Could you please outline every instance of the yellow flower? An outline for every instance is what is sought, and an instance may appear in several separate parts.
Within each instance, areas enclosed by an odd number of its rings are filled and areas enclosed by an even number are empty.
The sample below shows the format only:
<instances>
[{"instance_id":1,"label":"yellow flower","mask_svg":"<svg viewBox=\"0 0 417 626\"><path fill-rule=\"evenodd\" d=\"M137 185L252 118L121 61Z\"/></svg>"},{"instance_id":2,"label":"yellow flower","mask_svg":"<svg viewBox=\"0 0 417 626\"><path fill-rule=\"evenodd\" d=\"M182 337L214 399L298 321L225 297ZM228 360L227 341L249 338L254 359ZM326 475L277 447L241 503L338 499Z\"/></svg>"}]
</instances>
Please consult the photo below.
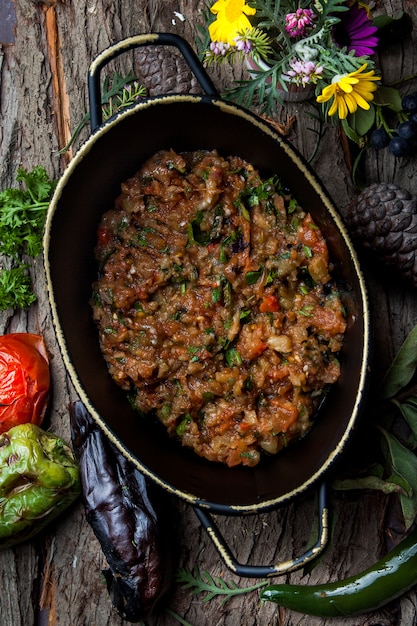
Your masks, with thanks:
<instances>
[{"instance_id":1,"label":"yellow flower","mask_svg":"<svg viewBox=\"0 0 417 626\"><path fill-rule=\"evenodd\" d=\"M373 92L378 88L374 81L378 81L381 77L375 76L374 70L363 73L367 66L367 62L357 70L348 74L340 75L334 77L331 84L325 87L322 92L316 99L318 103L323 103L328 101L333 97L334 99L328 112L329 116L331 116L338 112L339 119L345 119L349 113L355 113L358 107L367 110L370 108L369 102L373 100Z\"/></svg>"},{"instance_id":2,"label":"yellow flower","mask_svg":"<svg viewBox=\"0 0 417 626\"><path fill-rule=\"evenodd\" d=\"M365 10L369 18L371 19L371 11L368 3L363 0L356 0L356 2L357 5ZM355 0L353 0L354 1L355 3Z\"/></svg>"},{"instance_id":3,"label":"yellow flower","mask_svg":"<svg viewBox=\"0 0 417 626\"><path fill-rule=\"evenodd\" d=\"M246 15L255 15L256 9L246 5L244 0L217 0L210 9L213 14L217 15L217 19L209 25L209 31L210 37L213 42L229 43L232 47L236 45L235 38L241 33L253 27Z\"/></svg>"}]
</instances>

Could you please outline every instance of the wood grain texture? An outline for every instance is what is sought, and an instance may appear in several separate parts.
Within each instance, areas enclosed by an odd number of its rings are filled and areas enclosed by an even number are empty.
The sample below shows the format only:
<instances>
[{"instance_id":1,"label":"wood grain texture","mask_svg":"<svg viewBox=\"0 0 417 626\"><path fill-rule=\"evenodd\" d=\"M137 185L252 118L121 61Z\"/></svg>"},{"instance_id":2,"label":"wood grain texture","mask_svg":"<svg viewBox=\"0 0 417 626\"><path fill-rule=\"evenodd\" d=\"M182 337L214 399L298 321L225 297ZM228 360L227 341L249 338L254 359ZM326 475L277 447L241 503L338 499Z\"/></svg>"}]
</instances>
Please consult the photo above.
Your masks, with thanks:
<instances>
[{"instance_id":1,"label":"wood grain texture","mask_svg":"<svg viewBox=\"0 0 417 626\"><path fill-rule=\"evenodd\" d=\"M149 32L176 32L195 44L196 24L201 18L203 0L78 0L46 1L16 0L16 44L0 47L0 187L11 186L19 166L30 168L42 163L51 176L58 177L89 133L86 126L68 154L58 154L88 108L86 78L89 64L101 50L127 36ZM124 623L112 608L101 571L107 566L98 543L86 521L79 501L60 519L31 542L0 553L0 624L7 626L120 626ZM339 579L369 566L396 540L397 512L389 499L373 493L331 493L334 528L333 542L321 561L307 577L297 573L273 581L322 582ZM223 605L220 598L204 604L204 596L196 596L174 584L168 607L194 626L409 626L417 622L416 589L382 610L363 617L334 619L309 618L270 604L260 605L257 591L231 600ZM295 555L310 539L315 513L313 496L273 512L244 518L218 518L218 524L239 561L268 564ZM375 344L375 378L382 373L412 326L417 322L417 296L408 286L400 284L377 265L366 266L373 313ZM42 260L38 258L32 269L39 301L26 312L0 312L0 332L30 331L43 333L51 356L53 395L47 427L69 440L68 402L77 399L57 348L44 281ZM180 552L178 566L196 566L246 587L254 581L238 578L228 573L190 506L177 501L178 518L176 530ZM169 53L146 50L123 57L108 70L133 71L151 83L148 87L158 94L174 86L183 91L199 88L181 60ZM329 126L325 132L312 164L342 212L355 192L340 133ZM370 154L363 165L367 182L394 181L417 194L415 160L405 163L396 161L387 154ZM307 158L313 153L317 129L311 115L315 110L309 104L294 104L276 111L276 120L286 125L289 116L295 116L288 137ZM400 42L380 57L386 82L414 73L417 66L415 33L413 39ZM408 11L417 23L417 9L414 0L377 0L374 13ZM209 71L220 93L232 78L243 75L240 67ZM149 626L173 626L179 622L163 611L149 620ZM360 449L353 446L344 461L348 467L361 462ZM371 438L365 444L371 448L376 444Z\"/></svg>"}]
</instances>

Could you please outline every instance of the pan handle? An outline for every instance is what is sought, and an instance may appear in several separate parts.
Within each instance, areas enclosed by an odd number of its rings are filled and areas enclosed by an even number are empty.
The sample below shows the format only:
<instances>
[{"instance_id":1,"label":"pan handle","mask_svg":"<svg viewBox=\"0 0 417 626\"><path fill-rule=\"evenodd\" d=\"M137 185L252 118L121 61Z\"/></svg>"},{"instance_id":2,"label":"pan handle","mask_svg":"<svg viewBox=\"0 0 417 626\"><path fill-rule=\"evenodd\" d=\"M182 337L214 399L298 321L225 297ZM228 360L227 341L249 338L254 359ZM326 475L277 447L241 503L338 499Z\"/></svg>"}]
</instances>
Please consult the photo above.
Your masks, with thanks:
<instances>
[{"instance_id":1,"label":"pan handle","mask_svg":"<svg viewBox=\"0 0 417 626\"><path fill-rule=\"evenodd\" d=\"M121 54L138 47L152 45L162 45L175 46L182 54L206 95L218 98L219 94L210 78L206 72L195 52L185 39L175 34L169 33L153 33L149 34L137 35L120 41L101 52L91 64L88 73L88 82L90 117L91 132L94 132L102 123L101 89L100 82L100 75L101 71L108 63Z\"/></svg>"},{"instance_id":2,"label":"pan handle","mask_svg":"<svg viewBox=\"0 0 417 626\"><path fill-rule=\"evenodd\" d=\"M248 565L240 564L235 558L209 513L198 506L194 507L195 513L211 539L219 554L228 568L235 574L241 577L256 578L271 577L280 575L294 571L301 568L321 554L328 542L328 532L329 528L328 523L329 513L327 503L327 484L323 482L319 490L318 499L319 518L318 523L318 538L315 544L298 557L272 565Z\"/></svg>"}]
</instances>

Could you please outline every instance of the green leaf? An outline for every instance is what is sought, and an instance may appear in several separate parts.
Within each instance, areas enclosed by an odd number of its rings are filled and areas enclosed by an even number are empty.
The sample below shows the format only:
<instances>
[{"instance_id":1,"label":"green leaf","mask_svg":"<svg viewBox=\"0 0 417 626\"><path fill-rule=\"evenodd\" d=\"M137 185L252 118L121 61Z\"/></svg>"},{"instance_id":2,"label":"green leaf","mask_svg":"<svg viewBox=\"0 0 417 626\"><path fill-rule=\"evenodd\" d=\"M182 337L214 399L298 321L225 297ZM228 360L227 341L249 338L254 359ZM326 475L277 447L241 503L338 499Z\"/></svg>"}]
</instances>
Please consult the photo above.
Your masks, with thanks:
<instances>
[{"instance_id":1,"label":"green leaf","mask_svg":"<svg viewBox=\"0 0 417 626\"><path fill-rule=\"evenodd\" d=\"M372 127L375 121L375 107L371 105L369 109L365 110L359 107L354 114L349 116L349 123L351 127L359 138L364 137Z\"/></svg>"},{"instance_id":2,"label":"green leaf","mask_svg":"<svg viewBox=\"0 0 417 626\"><path fill-rule=\"evenodd\" d=\"M359 145L363 142L363 138L359 136L359 135L352 127L347 120L348 119L343 119L341 122L342 127L347 137L352 141L358 145Z\"/></svg>"},{"instance_id":3,"label":"green leaf","mask_svg":"<svg viewBox=\"0 0 417 626\"><path fill-rule=\"evenodd\" d=\"M263 274L263 270L262 266L259 270L251 271L246 272L245 276L245 280L247 285L254 285L259 279L262 275Z\"/></svg>"},{"instance_id":4,"label":"green leaf","mask_svg":"<svg viewBox=\"0 0 417 626\"><path fill-rule=\"evenodd\" d=\"M358 490L373 490L380 491L385 494L389 494L396 493L405 494L407 493L403 486L399 484L397 480L393 478L386 480L384 480L375 476L367 476L358 478L337 479L331 482L331 487L335 490L339 491Z\"/></svg>"},{"instance_id":5,"label":"green leaf","mask_svg":"<svg viewBox=\"0 0 417 626\"><path fill-rule=\"evenodd\" d=\"M413 496L413 491L412 487L408 481L400 474L395 471L385 480L390 484L395 485L399 488L399 492L403 494L405 497L409 498ZM409 449L405 448L407 450Z\"/></svg>"},{"instance_id":6,"label":"green leaf","mask_svg":"<svg viewBox=\"0 0 417 626\"><path fill-rule=\"evenodd\" d=\"M29 194L34 202L40 202L49 201L52 195L56 185L56 181L51 180L44 168L40 166L37 166L30 172L22 168L18 168L18 173L16 178L17 182L25 182L26 190Z\"/></svg>"},{"instance_id":7,"label":"green leaf","mask_svg":"<svg viewBox=\"0 0 417 626\"><path fill-rule=\"evenodd\" d=\"M405 340L382 381L382 399L388 399L392 398L401 390L409 384L415 373L417 366L417 324L411 331Z\"/></svg>"},{"instance_id":8,"label":"green leaf","mask_svg":"<svg viewBox=\"0 0 417 626\"><path fill-rule=\"evenodd\" d=\"M374 95L374 104L380 106L384 106L396 112L398 112L402 110L401 96L398 89L391 87L383 86L379 86Z\"/></svg>"},{"instance_id":9,"label":"green leaf","mask_svg":"<svg viewBox=\"0 0 417 626\"><path fill-rule=\"evenodd\" d=\"M404 419L407 423L413 435L412 439L408 442L409 446L415 448L417 445L417 397L413 396L409 396L405 401L401 403L395 400L392 400L393 404L398 408L402 415Z\"/></svg>"},{"instance_id":10,"label":"green leaf","mask_svg":"<svg viewBox=\"0 0 417 626\"><path fill-rule=\"evenodd\" d=\"M242 358L239 353L236 347L232 347L225 351L225 359L228 367L238 366L242 364Z\"/></svg>"},{"instance_id":11,"label":"green leaf","mask_svg":"<svg viewBox=\"0 0 417 626\"><path fill-rule=\"evenodd\" d=\"M400 494L400 502L404 518L406 530L410 528L417 515L417 456L410 450L400 443L396 437L384 429L380 429L383 436L386 450L385 454L389 460L393 469L399 478L402 485L408 485L406 491L409 495Z\"/></svg>"},{"instance_id":12,"label":"green leaf","mask_svg":"<svg viewBox=\"0 0 417 626\"><path fill-rule=\"evenodd\" d=\"M203 598L203 602L207 602L218 595L222 595L226 596L221 603L225 604L230 597L248 593L267 585L269 581L262 581L248 587L242 588L238 587L235 582L231 581L228 582L219 577L214 577L208 572L204 570L200 572L198 566L195 566L192 571L187 568L182 568L177 571L176 577L176 581L182 584L185 589L190 589L193 595L203 592L207 595Z\"/></svg>"}]
</instances>

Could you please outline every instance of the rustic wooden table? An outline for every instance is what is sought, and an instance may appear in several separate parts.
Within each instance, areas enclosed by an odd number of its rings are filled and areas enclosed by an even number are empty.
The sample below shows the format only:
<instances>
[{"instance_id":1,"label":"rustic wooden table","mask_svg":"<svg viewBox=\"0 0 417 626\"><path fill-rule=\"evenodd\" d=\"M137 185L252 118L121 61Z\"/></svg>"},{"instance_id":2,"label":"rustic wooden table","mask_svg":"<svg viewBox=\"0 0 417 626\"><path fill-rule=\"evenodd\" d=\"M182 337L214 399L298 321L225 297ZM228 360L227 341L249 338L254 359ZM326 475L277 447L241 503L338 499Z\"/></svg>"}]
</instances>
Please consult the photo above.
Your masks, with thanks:
<instances>
[{"instance_id":1,"label":"rustic wooden table","mask_svg":"<svg viewBox=\"0 0 417 626\"><path fill-rule=\"evenodd\" d=\"M204 0L100 0L15 0L16 22L14 43L0 46L0 176L1 188L12 186L19 165L29 169L42 164L51 176L59 177L89 131L85 128L72 149L63 155L59 153L87 109L86 79L88 66L95 56L110 44L133 34L161 31L176 32L194 43L198 18L204 5ZM112 607L100 570L107 566L98 543L85 520L81 502L34 540L0 553L0 624L4 626L54 625L69 626L117 626L123 623ZM399 539L395 532L402 532L394 502L376 492L332 492L330 499L335 521L333 542L322 560L302 581L311 583L339 579L364 569ZM175 584L168 607L192 626L267 626L271 625L348 626L410 626L417 623L416 589L381 610L366 616L328 620L311 618L267 604L261 605L257 591L229 600L224 606L218 598L205 604L201 595L197 596ZM292 556L309 539L314 513L311 498L273 512L252 517L219 519L220 527L241 562L270 563ZM385 369L405 337L417 321L417 296L414 289L388 276L383 268L364 267L369 284L374 322L376 376ZM69 440L68 402L77 398L64 368L55 338L43 276L42 258L38 258L32 266L38 300L27 312L8 310L0 314L0 333L33 331L43 334L52 359L53 397L47 427ZM203 569L245 587L252 582L229 574L189 505L178 502L179 526L177 531L180 553L178 565ZM342 213L355 191L348 164L337 129L327 128L313 163ZM172 84L176 90L189 91L195 87L185 67L170 54L148 55L144 52L122 60L121 68L143 78L152 92L168 90ZM395 182L417 194L416 160L395 160L386 153L368 158L365 167L367 182L382 181ZM395 45L380 56L386 83L417 72L416 32L413 37ZM315 136L309 129L314 125L307 105L293 105L277 112L277 119L285 124L287 114L296 116L288 136L307 157L311 152ZM417 26L417 7L414 0L375 0L374 13L408 11ZM179 623L168 611L150 618L149 626L167 626ZM220 92L231 79L232 70L225 67L212 76ZM354 446L345 462L353 466L357 460ZM293 582L301 579L300 572L289 576ZM365 421L372 407L367 406L362 417ZM417 87L416 81L407 86L408 91ZM370 434L369 447L376 445Z\"/></svg>"}]
</instances>

